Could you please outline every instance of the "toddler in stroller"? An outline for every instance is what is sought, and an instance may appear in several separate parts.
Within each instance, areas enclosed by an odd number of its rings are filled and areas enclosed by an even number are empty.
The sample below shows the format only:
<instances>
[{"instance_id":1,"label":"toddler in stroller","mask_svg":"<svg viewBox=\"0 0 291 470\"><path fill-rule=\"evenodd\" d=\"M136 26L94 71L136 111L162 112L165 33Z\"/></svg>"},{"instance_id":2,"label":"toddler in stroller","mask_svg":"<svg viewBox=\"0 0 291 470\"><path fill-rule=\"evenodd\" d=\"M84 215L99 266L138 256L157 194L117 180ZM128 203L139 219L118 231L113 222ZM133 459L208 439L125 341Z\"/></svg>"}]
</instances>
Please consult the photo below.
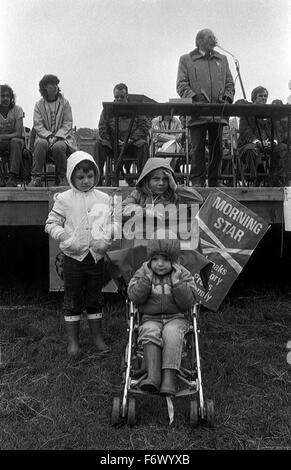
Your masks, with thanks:
<instances>
[{"instance_id":1,"label":"toddler in stroller","mask_svg":"<svg viewBox=\"0 0 291 470\"><path fill-rule=\"evenodd\" d=\"M184 316L194 303L196 287L193 276L187 269L177 263L179 258L180 250L180 243L178 239L153 239L148 242L147 251L148 259L134 275L128 286L128 295L137 307L141 316L141 325L139 329L138 343L142 344L147 376L140 384L140 390L151 392L159 392L162 396L174 395L176 391L175 379L176 371L180 369L183 341L185 335L189 328L189 322Z\"/></svg>"},{"instance_id":2,"label":"toddler in stroller","mask_svg":"<svg viewBox=\"0 0 291 470\"><path fill-rule=\"evenodd\" d=\"M190 424L197 427L199 418L204 419L208 425L212 425L214 410L212 401L208 400L204 403L202 388L198 342L197 315L197 303L195 299L196 287L193 276L194 272L199 272L203 282L207 283L212 263L197 252L191 251L180 252L180 242L176 239L151 239L146 246L137 246L131 249L108 252L108 257L115 268L113 277L117 277L116 266L121 271L127 290L128 342L126 347L122 370L124 382L122 404L119 397L114 397L112 412L112 424L116 425L126 417L129 425L135 425L135 395L149 393L153 396L166 396L169 415L171 423L170 410L172 397L190 396L199 392L199 403L192 398L190 404ZM177 377L185 388L177 387ZM189 271L185 266L189 266Z\"/></svg>"}]
</instances>

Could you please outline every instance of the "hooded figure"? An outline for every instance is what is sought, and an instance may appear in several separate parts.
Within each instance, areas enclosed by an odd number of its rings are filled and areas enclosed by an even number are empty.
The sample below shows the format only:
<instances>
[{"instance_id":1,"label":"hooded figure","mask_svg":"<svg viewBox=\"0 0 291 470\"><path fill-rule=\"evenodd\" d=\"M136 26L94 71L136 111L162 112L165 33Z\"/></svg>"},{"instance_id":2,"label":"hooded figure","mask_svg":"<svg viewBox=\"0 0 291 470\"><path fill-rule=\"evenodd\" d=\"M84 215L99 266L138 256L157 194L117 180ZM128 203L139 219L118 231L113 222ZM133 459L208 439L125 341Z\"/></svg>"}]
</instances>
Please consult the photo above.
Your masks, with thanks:
<instances>
[{"instance_id":1,"label":"hooded figure","mask_svg":"<svg viewBox=\"0 0 291 470\"><path fill-rule=\"evenodd\" d=\"M72 189L55 195L53 207L46 222L45 231L54 239L60 242L60 249L64 254L64 317L68 338L68 344L67 351L70 356L75 356L80 353L79 336L80 318L85 308L94 345L100 354L109 352L109 348L104 341L101 331L102 305L102 291L104 271L103 256L111 242L112 234L111 213L112 215L111 199L108 195L96 189L95 185L99 178L99 170L93 158L88 153L81 151L76 151L69 157L67 167L67 179Z\"/></svg>"},{"instance_id":2,"label":"hooded figure","mask_svg":"<svg viewBox=\"0 0 291 470\"><path fill-rule=\"evenodd\" d=\"M136 189L123 201L123 207L131 205L138 205L144 207L148 204L154 205L160 203L166 205L170 203L179 204L179 203L198 204L202 203L203 199L197 191L190 187L177 185L175 174L169 163L163 158L149 158L145 164L136 184ZM154 194L149 187L149 180L155 170L162 170L168 178L168 189L162 194Z\"/></svg>"},{"instance_id":3,"label":"hooded figure","mask_svg":"<svg viewBox=\"0 0 291 470\"><path fill-rule=\"evenodd\" d=\"M101 240L106 244L106 248L109 246L113 227L111 217L112 213L111 198L106 194L98 190L95 186L99 178L99 169L91 155L83 151L76 151L67 159L67 179L71 189L64 192L55 194L54 199L54 206L50 213L46 222L45 230L51 237L60 242L60 248L63 253L81 262L87 255L90 252L96 262L105 255L99 250L94 249L94 241ZM86 191L81 191L75 187L72 178L75 170L78 164L85 161L91 162L94 169L95 177L95 182L93 186ZM66 234L70 237L63 241L62 234Z\"/></svg>"}]
</instances>

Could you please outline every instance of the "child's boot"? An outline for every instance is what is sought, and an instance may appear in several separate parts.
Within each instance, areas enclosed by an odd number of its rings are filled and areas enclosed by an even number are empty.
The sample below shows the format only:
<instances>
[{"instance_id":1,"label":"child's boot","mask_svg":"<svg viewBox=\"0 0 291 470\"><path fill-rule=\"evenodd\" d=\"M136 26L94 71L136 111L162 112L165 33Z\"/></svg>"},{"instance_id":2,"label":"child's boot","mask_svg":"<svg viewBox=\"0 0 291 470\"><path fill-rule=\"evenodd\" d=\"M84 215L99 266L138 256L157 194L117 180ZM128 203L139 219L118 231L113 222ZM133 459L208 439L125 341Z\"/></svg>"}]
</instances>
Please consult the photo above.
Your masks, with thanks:
<instances>
[{"instance_id":1,"label":"child's boot","mask_svg":"<svg viewBox=\"0 0 291 470\"><path fill-rule=\"evenodd\" d=\"M140 386L141 390L150 392L154 393L159 391L160 384L161 380L161 359L162 353L160 347L153 343L150 342L143 345L143 348L145 363L147 370L147 378L141 381Z\"/></svg>"},{"instance_id":2,"label":"child's boot","mask_svg":"<svg viewBox=\"0 0 291 470\"><path fill-rule=\"evenodd\" d=\"M87 315L88 319L88 322L93 342L94 346L97 348L98 352L103 353L103 354L108 353L111 351L110 349L105 342L103 338L102 331L102 313L98 313L94 314L89 314Z\"/></svg>"},{"instance_id":3,"label":"child's boot","mask_svg":"<svg viewBox=\"0 0 291 470\"><path fill-rule=\"evenodd\" d=\"M80 316L65 316L65 325L67 333L68 339L67 353L72 357L77 356L80 352L79 338L80 320Z\"/></svg>"},{"instance_id":4,"label":"child's boot","mask_svg":"<svg viewBox=\"0 0 291 470\"><path fill-rule=\"evenodd\" d=\"M162 372L162 381L160 389L160 395L164 396L168 396L175 395L176 393L176 369L163 369Z\"/></svg>"}]
</instances>

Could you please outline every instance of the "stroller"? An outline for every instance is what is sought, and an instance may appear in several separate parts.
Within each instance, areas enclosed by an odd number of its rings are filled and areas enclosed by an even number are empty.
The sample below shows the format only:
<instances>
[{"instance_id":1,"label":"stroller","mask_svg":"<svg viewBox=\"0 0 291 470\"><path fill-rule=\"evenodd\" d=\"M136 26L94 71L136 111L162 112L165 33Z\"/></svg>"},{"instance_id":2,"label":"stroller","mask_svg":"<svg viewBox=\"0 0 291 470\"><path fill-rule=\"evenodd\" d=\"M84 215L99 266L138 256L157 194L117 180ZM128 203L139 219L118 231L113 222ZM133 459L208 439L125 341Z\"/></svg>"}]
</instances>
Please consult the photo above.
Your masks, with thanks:
<instances>
[{"instance_id":1,"label":"stroller","mask_svg":"<svg viewBox=\"0 0 291 470\"><path fill-rule=\"evenodd\" d=\"M139 387L139 383L148 375L144 364L142 347L138 343L138 331L140 323L140 316L137 308L129 299L126 294L126 288L132 276L147 258L147 246L140 245L130 248L107 252L108 269L112 277L118 285L120 291L125 295L128 339L121 365L123 392L122 399L114 396L112 408L111 423L114 427L125 422L131 427L136 424L136 396L146 394L154 397L160 394L142 391ZM204 400L202 384L197 322L199 307L198 303L194 305L189 313L190 326L189 331L185 334L181 366L177 374L177 380L181 385L174 398L190 396L190 410L189 419L191 427L197 427L199 423L203 422L210 427L214 427L214 404L212 400ZM180 262L193 274L198 273L206 289L207 287L212 263L199 253L195 251L181 250ZM169 419L171 424L174 418L174 409L172 397L166 396ZM198 400L194 397L198 393Z\"/></svg>"}]
</instances>

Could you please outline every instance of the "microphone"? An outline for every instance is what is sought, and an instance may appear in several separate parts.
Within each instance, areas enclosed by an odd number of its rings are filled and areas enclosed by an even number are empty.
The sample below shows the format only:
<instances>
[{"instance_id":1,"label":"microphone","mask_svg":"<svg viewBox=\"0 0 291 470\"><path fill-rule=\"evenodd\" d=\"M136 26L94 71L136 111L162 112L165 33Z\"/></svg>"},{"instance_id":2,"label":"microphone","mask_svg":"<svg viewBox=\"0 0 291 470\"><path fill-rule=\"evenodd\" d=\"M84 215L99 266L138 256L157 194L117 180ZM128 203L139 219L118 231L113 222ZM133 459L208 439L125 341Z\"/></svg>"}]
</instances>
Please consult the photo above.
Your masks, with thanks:
<instances>
[{"instance_id":1,"label":"microphone","mask_svg":"<svg viewBox=\"0 0 291 470\"><path fill-rule=\"evenodd\" d=\"M235 61L238 62L238 59L230 52L225 49L217 43L216 42L216 47L217 47L226 53L232 56Z\"/></svg>"}]
</instances>

